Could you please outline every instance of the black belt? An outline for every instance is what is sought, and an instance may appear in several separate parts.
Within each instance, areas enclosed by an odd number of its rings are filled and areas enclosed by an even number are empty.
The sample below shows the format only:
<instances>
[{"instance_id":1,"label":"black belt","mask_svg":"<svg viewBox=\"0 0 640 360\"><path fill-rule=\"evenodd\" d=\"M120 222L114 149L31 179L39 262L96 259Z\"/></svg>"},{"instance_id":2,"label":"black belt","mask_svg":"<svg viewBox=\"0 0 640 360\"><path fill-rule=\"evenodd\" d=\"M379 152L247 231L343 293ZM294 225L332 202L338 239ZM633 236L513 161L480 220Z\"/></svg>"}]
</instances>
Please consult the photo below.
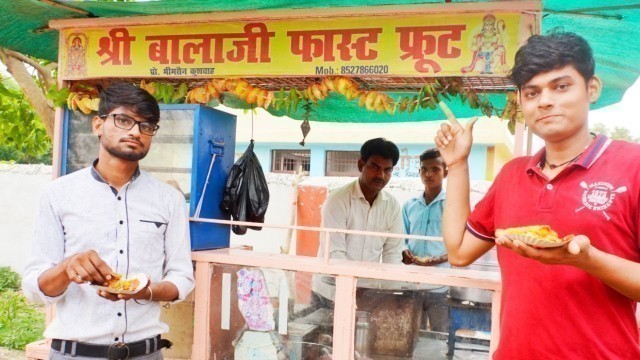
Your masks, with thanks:
<instances>
[{"instance_id":1,"label":"black belt","mask_svg":"<svg viewBox=\"0 0 640 360\"><path fill-rule=\"evenodd\" d=\"M64 354L68 354L74 356L78 356L98 358L103 358L115 360L122 360L148 354L153 353L163 348L169 348L173 345L169 340L163 339L159 335L154 337L130 343L115 343L111 345L102 345L85 343L72 341L68 341L57 339L53 339L51 343L51 348Z\"/></svg>"}]
</instances>

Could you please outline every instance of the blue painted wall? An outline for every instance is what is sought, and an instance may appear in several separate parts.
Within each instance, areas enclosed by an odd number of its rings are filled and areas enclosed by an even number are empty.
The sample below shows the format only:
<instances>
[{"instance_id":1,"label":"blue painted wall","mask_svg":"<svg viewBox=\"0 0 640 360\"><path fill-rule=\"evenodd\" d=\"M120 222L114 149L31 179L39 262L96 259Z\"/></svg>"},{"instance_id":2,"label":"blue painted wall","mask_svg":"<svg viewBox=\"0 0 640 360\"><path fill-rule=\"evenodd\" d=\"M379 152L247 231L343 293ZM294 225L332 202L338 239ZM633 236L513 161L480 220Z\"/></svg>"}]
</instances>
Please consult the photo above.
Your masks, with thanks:
<instances>
[{"instance_id":1,"label":"blue painted wall","mask_svg":"<svg viewBox=\"0 0 640 360\"><path fill-rule=\"evenodd\" d=\"M258 157L264 171L269 172L271 168L271 150L310 150L311 163L310 168L310 176L315 176L320 177L325 175L326 151L330 150L343 151L359 151L361 144L331 144L307 143L304 147L296 143L290 143L286 142L278 143L273 142L267 143L260 143L256 142L254 146L254 151ZM394 177L418 177L419 160L418 157L424 150L436 146L433 144L422 145L414 144L406 144L398 143L401 155L400 159L394 170ZM474 145L469 158L470 166L470 176L471 180L486 180L486 170L487 148L485 145ZM236 157L243 153L246 149L249 143L247 142L238 142L236 145Z\"/></svg>"}]
</instances>

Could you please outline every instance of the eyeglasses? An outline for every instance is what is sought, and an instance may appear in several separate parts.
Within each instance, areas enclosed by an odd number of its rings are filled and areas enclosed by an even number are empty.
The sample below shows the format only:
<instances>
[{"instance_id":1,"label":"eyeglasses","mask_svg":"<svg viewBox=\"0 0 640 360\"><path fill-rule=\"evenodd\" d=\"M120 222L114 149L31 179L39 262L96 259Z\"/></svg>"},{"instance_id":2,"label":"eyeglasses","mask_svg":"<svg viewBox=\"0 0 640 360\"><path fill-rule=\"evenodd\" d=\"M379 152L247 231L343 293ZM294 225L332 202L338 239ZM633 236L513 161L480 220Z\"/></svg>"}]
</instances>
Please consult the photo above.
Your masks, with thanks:
<instances>
[{"instance_id":1,"label":"eyeglasses","mask_svg":"<svg viewBox=\"0 0 640 360\"><path fill-rule=\"evenodd\" d=\"M123 114L108 114L98 116L102 119L105 119L111 116L113 118L115 126L121 129L126 130L130 130L137 124L141 133L146 135L153 136L156 134L160 126L152 122L145 121L143 122L137 121L133 118L127 115Z\"/></svg>"}]
</instances>

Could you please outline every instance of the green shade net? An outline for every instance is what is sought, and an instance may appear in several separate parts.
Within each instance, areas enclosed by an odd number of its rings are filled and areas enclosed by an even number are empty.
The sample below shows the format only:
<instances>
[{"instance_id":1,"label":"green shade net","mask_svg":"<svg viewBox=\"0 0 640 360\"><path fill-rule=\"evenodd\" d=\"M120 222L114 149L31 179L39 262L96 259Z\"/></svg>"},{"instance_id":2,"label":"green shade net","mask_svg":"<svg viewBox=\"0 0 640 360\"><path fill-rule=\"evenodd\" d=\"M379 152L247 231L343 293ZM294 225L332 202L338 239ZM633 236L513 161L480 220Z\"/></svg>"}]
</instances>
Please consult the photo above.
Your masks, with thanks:
<instances>
[{"instance_id":1,"label":"green shade net","mask_svg":"<svg viewBox=\"0 0 640 360\"><path fill-rule=\"evenodd\" d=\"M327 98L318 102L318 106L313 106L308 118L310 121L373 123L406 122L414 122L440 120L447 118L440 109L432 110L419 108L411 113L405 112L397 112L391 116L387 112L379 113L358 106L358 99L348 102L342 95L331 93ZM456 97L446 102L459 118L464 118L482 115L479 109L471 109L468 104L464 104ZM300 101L297 111L287 114L284 109L276 110L271 106L268 111L275 116L288 116L294 119L304 120L306 114ZM225 96L224 103L228 107L248 109L252 107L234 96ZM507 98L502 94L486 94L479 97L487 97L498 108L503 109ZM397 93L387 92L392 98L397 99L407 94Z\"/></svg>"},{"instance_id":2,"label":"green shade net","mask_svg":"<svg viewBox=\"0 0 640 360\"><path fill-rule=\"evenodd\" d=\"M353 0L312 0L302 1L280 0L220 0L216 1L198 0L161 0L142 2L56 1L68 8L62 8L34 0L5 0L0 2L0 21L3 25L0 34L0 46L43 59L57 61L58 45L58 32L47 28L48 21L55 19L131 16L270 9L296 9L305 8L312 12L314 8L442 3L442 0L395 0L375 1ZM603 93L595 108L619 102L625 90L631 86L640 73L640 42L636 39L640 32L640 1L608 0L543 0L542 33L558 27L577 33L587 38L594 50L597 66L596 71L605 84ZM318 121L355 122L395 122L439 120L445 118L440 111L420 110L410 114L405 113L392 115L378 114L358 107L356 102L349 102L340 96L334 95L322 101L311 119ZM449 106L460 117L479 115L478 111L470 109L454 100ZM491 100L498 109L504 105L504 95L490 95ZM301 109L292 117L300 119L305 115ZM389 94L396 99L400 94ZM471 1L451 1L462 3ZM279 115L283 112L273 112ZM232 101L227 105L233 106Z\"/></svg>"}]
</instances>

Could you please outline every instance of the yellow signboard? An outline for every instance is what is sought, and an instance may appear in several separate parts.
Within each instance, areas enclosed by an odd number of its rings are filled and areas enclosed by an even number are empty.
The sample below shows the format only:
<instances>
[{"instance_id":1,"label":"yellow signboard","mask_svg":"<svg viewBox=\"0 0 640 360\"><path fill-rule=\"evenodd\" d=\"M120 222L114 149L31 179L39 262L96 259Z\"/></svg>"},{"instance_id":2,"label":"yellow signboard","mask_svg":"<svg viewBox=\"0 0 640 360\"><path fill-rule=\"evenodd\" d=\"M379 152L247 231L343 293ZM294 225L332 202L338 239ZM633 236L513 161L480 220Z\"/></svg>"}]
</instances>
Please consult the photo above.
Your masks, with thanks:
<instances>
[{"instance_id":1,"label":"yellow signboard","mask_svg":"<svg viewBox=\"0 0 640 360\"><path fill-rule=\"evenodd\" d=\"M66 28L61 30L62 40L60 73L64 80L110 77L162 77L305 76L336 75L357 76L448 76L473 75L504 76L512 65L525 15L518 12L508 13L477 13L432 14L408 16L383 16L337 17L307 21L303 19L159 25L139 25L92 28Z\"/></svg>"}]
</instances>

